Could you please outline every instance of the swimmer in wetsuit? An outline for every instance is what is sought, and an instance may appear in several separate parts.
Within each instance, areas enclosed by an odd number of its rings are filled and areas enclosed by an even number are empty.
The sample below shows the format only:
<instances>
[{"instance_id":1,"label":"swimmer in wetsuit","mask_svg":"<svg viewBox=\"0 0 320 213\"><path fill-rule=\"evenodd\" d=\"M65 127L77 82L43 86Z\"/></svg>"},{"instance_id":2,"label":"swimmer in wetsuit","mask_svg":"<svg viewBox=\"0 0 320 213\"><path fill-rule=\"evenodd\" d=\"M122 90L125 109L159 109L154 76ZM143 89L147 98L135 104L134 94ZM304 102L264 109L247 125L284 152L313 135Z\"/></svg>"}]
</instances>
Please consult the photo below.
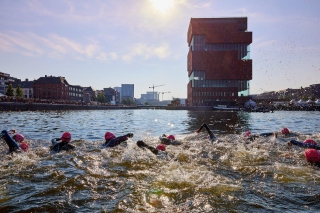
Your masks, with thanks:
<instances>
[{"instance_id":1,"label":"swimmer in wetsuit","mask_svg":"<svg viewBox=\"0 0 320 213\"><path fill-rule=\"evenodd\" d=\"M107 147L114 147L122 143L123 142L127 141L128 139L133 137L133 133L129 133L125 135L117 137L116 137L114 133L110 132L106 132L105 135L105 141L104 146Z\"/></svg>"},{"instance_id":2,"label":"swimmer in wetsuit","mask_svg":"<svg viewBox=\"0 0 320 213\"><path fill-rule=\"evenodd\" d=\"M160 140L162 144L169 145L181 145L182 143L176 140L174 135L168 135L168 136L165 134L161 134L163 135L159 137Z\"/></svg>"},{"instance_id":3,"label":"swimmer in wetsuit","mask_svg":"<svg viewBox=\"0 0 320 213\"><path fill-rule=\"evenodd\" d=\"M198 130L197 129L196 133L200 133L203 127L204 128L205 128L208 134L208 138L211 142L212 143L217 140L217 138L214 134L210 129L207 124L203 123L205 124L202 124Z\"/></svg>"},{"instance_id":4,"label":"swimmer in wetsuit","mask_svg":"<svg viewBox=\"0 0 320 213\"><path fill-rule=\"evenodd\" d=\"M305 157L307 161L308 162L317 166L320 166L320 152L317 150L320 150L320 146L318 146L316 142L314 140L310 139L306 139L304 142L300 142L295 140L291 140L288 143L289 146L294 145L305 148L307 148L305 151Z\"/></svg>"},{"instance_id":5,"label":"swimmer in wetsuit","mask_svg":"<svg viewBox=\"0 0 320 213\"><path fill-rule=\"evenodd\" d=\"M16 132L13 128L12 130L3 130L1 133L1 138L3 138L8 146L9 147L9 151L8 154L12 153L16 151L21 151L19 150L27 151L29 147L28 144L23 140L25 139L23 135L18 133L14 135L11 138L10 134L14 134Z\"/></svg>"},{"instance_id":6,"label":"swimmer in wetsuit","mask_svg":"<svg viewBox=\"0 0 320 213\"><path fill-rule=\"evenodd\" d=\"M63 150L67 151L75 149L75 147L73 145L69 144L71 140L71 134L68 132L64 132L61 138L56 138L51 140L53 147L50 149L55 152L59 152ZM60 140L62 141L58 143L57 141L61 141Z\"/></svg>"},{"instance_id":7,"label":"swimmer in wetsuit","mask_svg":"<svg viewBox=\"0 0 320 213\"><path fill-rule=\"evenodd\" d=\"M155 148L146 144L145 142L141 141L137 141L137 145L141 148L145 148L150 150L150 151L156 155L164 153L165 155L166 153L166 148L164 144L160 144Z\"/></svg>"},{"instance_id":8,"label":"swimmer in wetsuit","mask_svg":"<svg viewBox=\"0 0 320 213\"><path fill-rule=\"evenodd\" d=\"M299 134L291 132L290 132L288 128L282 128L280 132L267 133L255 134L251 134L250 130L243 135L246 139L247 140L253 141L258 138L265 137L273 136L277 138L280 137L280 136L285 138L290 137L295 137L299 136Z\"/></svg>"}]
</instances>

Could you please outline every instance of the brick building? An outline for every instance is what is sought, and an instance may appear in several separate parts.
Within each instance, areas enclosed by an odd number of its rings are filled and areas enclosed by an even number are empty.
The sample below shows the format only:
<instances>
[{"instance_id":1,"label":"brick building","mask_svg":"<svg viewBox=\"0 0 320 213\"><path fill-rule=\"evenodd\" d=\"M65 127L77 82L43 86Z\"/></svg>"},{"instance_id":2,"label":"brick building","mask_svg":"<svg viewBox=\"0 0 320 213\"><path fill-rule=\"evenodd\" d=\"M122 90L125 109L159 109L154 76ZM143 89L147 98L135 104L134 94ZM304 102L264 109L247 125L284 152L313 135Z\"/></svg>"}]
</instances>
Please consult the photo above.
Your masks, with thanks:
<instances>
[{"instance_id":1,"label":"brick building","mask_svg":"<svg viewBox=\"0 0 320 213\"><path fill-rule=\"evenodd\" d=\"M205 105L230 104L234 104L239 101L239 97L248 96L250 87L249 81L252 80L252 60L250 60L250 49L249 47L252 42L252 32L247 32L247 17L240 17L238 18L191 18L188 29L187 40L189 48L187 60L187 68L189 80L187 88L187 105Z\"/></svg>"},{"instance_id":2,"label":"brick building","mask_svg":"<svg viewBox=\"0 0 320 213\"><path fill-rule=\"evenodd\" d=\"M69 100L69 84L65 78L60 76L58 77L49 76L45 75L45 77L40 77L39 79L35 80L34 79L33 88L34 98L40 99L53 100Z\"/></svg>"}]
</instances>

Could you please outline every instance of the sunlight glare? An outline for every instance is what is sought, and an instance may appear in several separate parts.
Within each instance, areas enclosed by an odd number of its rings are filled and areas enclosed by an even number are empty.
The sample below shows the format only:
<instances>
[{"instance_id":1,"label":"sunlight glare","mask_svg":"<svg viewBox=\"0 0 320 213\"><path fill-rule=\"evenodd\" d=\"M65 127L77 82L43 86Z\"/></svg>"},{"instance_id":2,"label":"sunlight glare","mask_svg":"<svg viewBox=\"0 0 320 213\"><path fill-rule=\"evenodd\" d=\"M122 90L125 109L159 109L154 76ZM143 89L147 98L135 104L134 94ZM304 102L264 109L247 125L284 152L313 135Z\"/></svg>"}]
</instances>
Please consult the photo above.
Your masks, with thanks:
<instances>
[{"instance_id":1,"label":"sunlight glare","mask_svg":"<svg viewBox=\"0 0 320 213\"><path fill-rule=\"evenodd\" d=\"M153 2L155 9L160 11L161 13L165 14L173 5L173 0L151 0L149 1Z\"/></svg>"}]
</instances>

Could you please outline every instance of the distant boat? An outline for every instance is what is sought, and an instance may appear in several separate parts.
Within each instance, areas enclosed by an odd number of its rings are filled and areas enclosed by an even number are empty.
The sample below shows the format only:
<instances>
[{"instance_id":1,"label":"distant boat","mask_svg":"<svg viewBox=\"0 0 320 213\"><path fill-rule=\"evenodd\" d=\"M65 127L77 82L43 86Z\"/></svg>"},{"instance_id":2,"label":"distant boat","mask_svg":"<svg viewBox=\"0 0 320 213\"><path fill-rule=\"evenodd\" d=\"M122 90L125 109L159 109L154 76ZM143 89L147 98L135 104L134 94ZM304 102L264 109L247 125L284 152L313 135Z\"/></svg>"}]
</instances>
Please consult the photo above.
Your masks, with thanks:
<instances>
[{"instance_id":1,"label":"distant boat","mask_svg":"<svg viewBox=\"0 0 320 213\"><path fill-rule=\"evenodd\" d=\"M218 106L213 106L213 110L220 111L240 111L239 107L228 107L225 105L216 105Z\"/></svg>"}]
</instances>

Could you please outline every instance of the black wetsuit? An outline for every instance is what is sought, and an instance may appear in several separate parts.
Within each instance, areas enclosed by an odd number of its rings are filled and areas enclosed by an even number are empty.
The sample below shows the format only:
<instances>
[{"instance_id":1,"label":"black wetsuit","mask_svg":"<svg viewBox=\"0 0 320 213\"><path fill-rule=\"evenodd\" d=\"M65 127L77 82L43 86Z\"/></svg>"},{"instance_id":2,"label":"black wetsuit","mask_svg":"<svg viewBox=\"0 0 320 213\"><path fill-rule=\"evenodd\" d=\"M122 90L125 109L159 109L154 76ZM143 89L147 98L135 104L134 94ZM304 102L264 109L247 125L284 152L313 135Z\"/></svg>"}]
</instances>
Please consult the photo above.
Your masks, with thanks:
<instances>
[{"instance_id":1,"label":"black wetsuit","mask_svg":"<svg viewBox=\"0 0 320 213\"><path fill-rule=\"evenodd\" d=\"M164 135L160 136L159 138L162 144L169 145L181 145L182 143L176 140L173 140L169 139Z\"/></svg>"},{"instance_id":2,"label":"black wetsuit","mask_svg":"<svg viewBox=\"0 0 320 213\"><path fill-rule=\"evenodd\" d=\"M320 150L320 146L307 143L300 142L295 140L290 140L290 143L297 146L305 148L309 148L313 149Z\"/></svg>"},{"instance_id":3,"label":"black wetsuit","mask_svg":"<svg viewBox=\"0 0 320 213\"><path fill-rule=\"evenodd\" d=\"M123 136L120 136L110 140L106 141L104 145L106 147L114 147L125 141L129 140L127 139L133 137L133 133L129 133Z\"/></svg>"},{"instance_id":4,"label":"black wetsuit","mask_svg":"<svg viewBox=\"0 0 320 213\"><path fill-rule=\"evenodd\" d=\"M7 130L3 130L1 133L1 137L4 139L7 144L9 148L9 150L8 154L18 150L20 150L19 144L12 138Z\"/></svg>"},{"instance_id":5,"label":"black wetsuit","mask_svg":"<svg viewBox=\"0 0 320 213\"><path fill-rule=\"evenodd\" d=\"M153 147L146 144L145 142L141 141L137 141L137 145L141 148L147 148L148 149L153 153L157 155L160 151L157 149Z\"/></svg>"},{"instance_id":6,"label":"black wetsuit","mask_svg":"<svg viewBox=\"0 0 320 213\"><path fill-rule=\"evenodd\" d=\"M212 142L216 140L217 138L207 125L208 124L203 123L205 124L202 124L198 130L195 132L199 133L203 127L204 128L207 130L207 131L209 135L209 140Z\"/></svg>"},{"instance_id":7,"label":"black wetsuit","mask_svg":"<svg viewBox=\"0 0 320 213\"><path fill-rule=\"evenodd\" d=\"M254 141L256 138L264 137L268 137L274 135L274 133L263 133L259 134L253 134L248 136L246 140Z\"/></svg>"},{"instance_id":8,"label":"black wetsuit","mask_svg":"<svg viewBox=\"0 0 320 213\"><path fill-rule=\"evenodd\" d=\"M59 152L63 150L67 151L75 149L76 148L72 145L68 143L70 142L65 142L63 141L58 143L55 141L61 140L61 138L55 138L57 139L52 139L53 148L52 146L51 150L55 152Z\"/></svg>"},{"instance_id":9,"label":"black wetsuit","mask_svg":"<svg viewBox=\"0 0 320 213\"><path fill-rule=\"evenodd\" d=\"M258 138L265 137L273 136L278 137L278 136L289 137L295 137L299 136L299 134L291 132L287 134L284 135L284 134L277 132L273 133L269 133L253 134L248 136L247 139L248 140L253 141Z\"/></svg>"}]
</instances>

